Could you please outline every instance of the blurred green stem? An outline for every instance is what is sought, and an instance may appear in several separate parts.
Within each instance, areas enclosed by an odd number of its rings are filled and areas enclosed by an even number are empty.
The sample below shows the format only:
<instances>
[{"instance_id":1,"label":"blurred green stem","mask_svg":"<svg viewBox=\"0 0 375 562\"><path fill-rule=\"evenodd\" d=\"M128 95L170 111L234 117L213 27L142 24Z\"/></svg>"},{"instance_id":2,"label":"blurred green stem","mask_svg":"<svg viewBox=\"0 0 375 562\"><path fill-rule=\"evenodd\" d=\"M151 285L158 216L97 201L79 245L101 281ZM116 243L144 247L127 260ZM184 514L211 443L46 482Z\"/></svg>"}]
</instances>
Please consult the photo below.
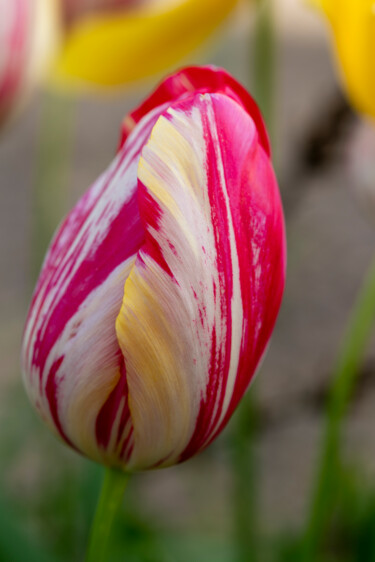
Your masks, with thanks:
<instances>
[{"instance_id":1,"label":"blurred green stem","mask_svg":"<svg viewBox=\"0 0 375 562\"><path fill-rule=\"evenodd\" d=\"M73 110L74 103L72 98L65 97L55 92L44 92L42 103L36 161L33 196L31 270L33 286L38 276L42 261L51 238L67 207L67 178L71 153L71 145L73 126Z\"/></svg>"},{"instance_id":2,"label":"blurred green stem","mask_svg":"<svg viewBox=\"0 0 375 562\"><path fill-rule=\"evenodd\" d=\"M255 424L254 387L250 394L245 397L234 420L233 454L234 495L233 499L236 548L238 562L253 562L258 558L257 549L257 509L256 486L256 471L254 454ZM274 118L275 46L275 33L273 17L273 0L257 0L257 9L253 44L252 48L254 60L253 73L253 91L255 99L259 105L266 123L272 143L274 136Z\"/></svg>"},{"instance_id":3,"label":"blurred green stem","mask_svg":"<svg viewBox=\"0 0 375 562\"><path fill-rule=\"evenodd\" d=\"M123 495L129 478L129 474L116 469L106 468L103 482L91 530L90 538L85 562L109 562L109 542L112 526L117 512L122 502Z\"/></svg>"},{"instance_id":4,"label":"blurred green stem","mask_svg":"<svg viewBox=\"0 0 375 562\"><path fill-rule=\"evenodd\" d=\"M253 80L254 86L253 90L254 96L261 110L268 129L272 144L274 144L275 100L275 85L276 71L275 61L276 47L274 17L273 10L274 8L272 0L256 0L257 10L254 34L254 73Z\"/></svg>"},{"instance_id":5,"label":"blurred green stem","mask_svg":"<svg viewBox=\"0 0 375 562\"><path fill-rule=\"evenodd\" d=\"M340 437L342 420L347 411L360 366L375 323L375 261L368 274L353 310L338 359L328 405L325 431L320 463L318 468L317 479L305 536L302 548L302 562L315 562L318 558L318 552L322 542L327 523L332 513L339 482L341 461L340 456Z\"/></svg>"},{"instance_id":6,"label":"blurred green stem","mask_svg":"<svg viewBox=\"0 0 375 562\"><path fill-rule=\"evenodd\" d=\"M254 433L255 423L254 416L255 410L253 402L253 393L246 395L235 416L235 432L232 444L233 448L234 483L234 518L236 549L236 562L254 562L257 558L257 517L256 471L256 465L254 455Z\"/></svg>"}]
</instances>

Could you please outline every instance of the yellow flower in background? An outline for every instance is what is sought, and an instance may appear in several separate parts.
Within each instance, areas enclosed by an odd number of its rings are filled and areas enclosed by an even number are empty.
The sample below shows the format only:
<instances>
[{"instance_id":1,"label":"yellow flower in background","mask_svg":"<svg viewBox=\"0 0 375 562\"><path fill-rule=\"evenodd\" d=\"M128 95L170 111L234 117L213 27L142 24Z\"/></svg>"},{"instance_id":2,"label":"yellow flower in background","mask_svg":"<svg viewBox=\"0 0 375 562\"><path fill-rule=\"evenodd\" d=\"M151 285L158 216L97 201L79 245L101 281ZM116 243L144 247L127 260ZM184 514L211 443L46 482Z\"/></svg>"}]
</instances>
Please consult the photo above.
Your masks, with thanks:
<instances>
[{"instance_id":1,"label":"yellow flower in background","mask_svg":"<svg viewBox=\"0 0 375 562\"><path fill-rule=\"evenodd\" d=\"M238 0L97 0L83 0L79 1L63 0L67 30L61 53L56 62L53 72L53 80L59 84L78 85L98 84L104 86L112 86L124 84L152 75L176 63L202 42L229 14L236 5Z\"/></svg>"},{"instance_id":2,"label":"yellow flower in background","mask_svg":"<svg viewBox=\"0 0 375 562\"><path fill-rule=\"evenodd\" d=\"M331 25L337 52L345 84L350 98L353 104L359 111L375 117L375 0L313 0L314 3L323 9Z\"/></svg>"},{"instance_id":3,"label":"yellow flower in background","mask_svg":"<svg viewBox=\"0 0 375 562\"><path fill-rule=\"evenodd\" d=\"M78 18L92 14L103 12L116 12L116 10L123 10L131 7L144 5L148 2L155 1L153 0L59 0L61 4L61 9L63 18L67 26L72 25Z\"/></svg>"},{"instance_id":4,"label":"yellow flower in background","mask_svg":"<svg viewBox=\"0 0 375 562\"><path fill-rule=\"evenodd\" d=\"M200 44L230 13L240 0L0 0L0 125L15 113L35 87L48 78L55 86L67 88L98 86L109 87L127 84L152 75L176 64Z\"/></svg>"}]
</instances>

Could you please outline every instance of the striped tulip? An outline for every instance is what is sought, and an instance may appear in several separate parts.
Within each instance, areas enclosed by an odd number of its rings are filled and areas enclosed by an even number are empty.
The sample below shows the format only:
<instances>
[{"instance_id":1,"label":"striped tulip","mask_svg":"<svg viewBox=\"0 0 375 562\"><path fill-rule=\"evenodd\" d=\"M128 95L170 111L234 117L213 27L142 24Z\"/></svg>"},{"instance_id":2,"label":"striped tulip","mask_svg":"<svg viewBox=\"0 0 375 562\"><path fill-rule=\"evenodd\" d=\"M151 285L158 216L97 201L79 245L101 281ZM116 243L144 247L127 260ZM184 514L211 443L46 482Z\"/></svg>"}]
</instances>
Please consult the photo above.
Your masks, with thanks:
<instances>
[{"instance_id":1,"label":"striped tulip","mask_svg":"<svg viewBox=\"0 0 375 562\"><path fill-rule=\"evenodd\" d=\"M28 314L22 352L24 379L29 398L49 427L73 448L104 464L133 471L166 466L183 461L205 448L223 429L248 386L270 338L282 297L285 273L285 234L280 196L270 160L268 137L259 111L250 95L225 71L211 67L189 67L166 79L142 105L124 120L119 151L113 163L80 200L61 225L49 248Z\"/></svg>"},{"instance_id":2,"label":"striped tulip","mask_svg":"<svg viewBox=\"0 0 375 562\"><path fill-rule=\"evenodd\" d=\"M315 5L323 10L327 17L331 26L337 54L343 79L351 101L358 110L375 118L375 13L374 2L370 0L309 0Z\"/></svg>"},{"instance_id":3,"label":"striped tulip","mask_svg":"<svg viewBox=\"0 0 375 562\"><path fill-rule=\"evenodd\" d=\"M0 0L0 124L13 113L45 72L52 56L58 39L58 20L56 6L54 0Z\"/></svg>"}]
</instances>

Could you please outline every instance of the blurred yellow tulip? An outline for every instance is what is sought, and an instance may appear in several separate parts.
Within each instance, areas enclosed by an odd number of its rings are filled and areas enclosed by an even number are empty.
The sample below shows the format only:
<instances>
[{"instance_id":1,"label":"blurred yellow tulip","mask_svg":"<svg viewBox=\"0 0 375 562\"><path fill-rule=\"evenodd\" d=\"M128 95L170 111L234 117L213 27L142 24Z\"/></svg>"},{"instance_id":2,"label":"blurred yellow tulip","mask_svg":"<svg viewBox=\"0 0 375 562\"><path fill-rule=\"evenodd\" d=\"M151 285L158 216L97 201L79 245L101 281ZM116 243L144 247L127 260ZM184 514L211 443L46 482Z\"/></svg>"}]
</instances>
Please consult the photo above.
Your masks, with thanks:
<instances>
[{"instance_id":1,"label":"blurred yellow tulip","mask_svg":"<svg viewBox=\"0 0 375 562\"><path fill-rule=\"evenodd\" d=\"M87 15L103 12L108 13L126 9L136 6L140 6L148 0L60 0L63 19L68 27L80 18L89 16Z\"/></svg>"},{"instance_id":2,"label":"blurred yellow tulip","mask_svg":"<svg viewBox=\"0 0 375 562\"><path fill-rule=\"evenodd\" d=\"M229 14L236 5L239 0L75 0L64 0L65 4L65 20L67 24L67 31L61 53L54 66L52 78L58 85L79 86L94 84L108 87L128 83L156 73L176 63L202 42Z\"/></svg>"},{"instance_id":3,"label":"blurred yellow tulip","mask_svg":"<svg viewBox=\"0 0 375 562\"><path fill-rule=\"evenodd\" d=\"M55 85L67 89L120 86L153 75L179 62L203 41L230 13L241 0L0 0L0 123L13 114L34 87L47 78Z\"/></svg>"},{"instance_id":4,"label":"blurred yellow tulip","mask_svg":"<svg viewBox=\"0 0 375 562\"><path fill-rule=\"evenodd\" d=\"M313 4L323 9L332 27L334 39L344 81L350 98L353 104L359 111L375 117L375 0L312 0Z\"/></svg>"}]
</instances>

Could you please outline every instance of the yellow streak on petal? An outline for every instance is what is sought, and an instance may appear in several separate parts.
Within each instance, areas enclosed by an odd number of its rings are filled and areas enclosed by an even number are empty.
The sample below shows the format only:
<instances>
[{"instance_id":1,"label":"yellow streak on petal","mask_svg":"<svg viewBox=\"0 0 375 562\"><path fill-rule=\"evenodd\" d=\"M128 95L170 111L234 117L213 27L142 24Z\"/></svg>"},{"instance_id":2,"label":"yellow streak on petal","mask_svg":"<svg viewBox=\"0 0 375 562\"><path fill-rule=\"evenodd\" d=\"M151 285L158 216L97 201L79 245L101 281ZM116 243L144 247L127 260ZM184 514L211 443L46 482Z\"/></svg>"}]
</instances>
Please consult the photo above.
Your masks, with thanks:
<instances>
[{"instance_id":1,"label":"yellow streak on petal","mask_svg":"<svg viewBox=\"0 0 375 562\"><path fill-rule=\"evenodd\" d=\"M114 325L123 293L123 285L134 264L134 258L132 257L116 268L102 284L89 294L87 298L65 327L57 343L54 351L58 357L65 356L60 368L59 395L59 414L65 432L76 446L92 459L112 465L118 463L118 456L114 450L114 441L111 441L106 451L98 449L96 434L96 424L98 415L120 379L120 372L118 362L118 345ZM116 428L114 423L112 435L116 435Z\"/></svg>"},{"instance_id":2,"label":"yellow streak on petal","mask_svg":"<svg viewBox=\"0 0 375 562\"><path fill-rule=\"evenodd\" d=\"M141 250L140 256L125 283L123 304L116 321L116 330L118 341L124 355L129 392L128 401L134 429L134 448L128 469L148 468L160 462L166 465L173 463L187 444L194 429L202 392L206 387L207 370L204 363L203 343L196 336L196 323L199 315L192 288L204 282L204 275L212 279L212 263L205 268L202 262L205 256L197 251L197 243L188 225L188 221L196 221L195 234L202 233L203 243L209 249L206 218L202 209L203 201L198 202L198 191L203 192L204 170L202 160L206 157L199 141L202 137L200 122L191 117L187 119L190 126L190 145L178 129L175 118L174 125L161 116L155 126L149 142L144 148L137 175L163 211L158 231L148 230L161 245L176 278L172 279L150 256ZM174 241L176 255L168 247L164 239Z\"/></svg>"},{"instance_id":3,"label":"yellow streak on petal","mask_svg":"<svg viewBox=\"0 0 375 562\"><path fill-rule=\"evenodd\" d=\"M95 374L95 382L88 384L81 385L77 384L75 400L71 402L71 404L67 412L67 427L68 431L74 431L74 441L77 446L82 448L88 456L101 462L108 462L108 456L103 451L103 455L98 452L98 448L95 437L97 415L117 384L121 375L118 369L114 370L108 369Z\"/></svg>"},{"instance_id":4,"label":"yellow streak on petal","mask_svg":"<svg viewBox=\"0 0 375 562\"><path fill-rule=\"evenodd\" d=\"M191 199L195 205L199 205L197 198L200 190L199 182L196 177L192 177L193 172L198 169L198 163L190 161L192 157L191 148L187 141L166 118L161 117L158 123L158 127L154 128L150 138L153 142L153 154L158 160L159 167L167 155L173 163L173 170L171 167L163 169L163 176L155 176L155 171L151 169L147 161L141 156L138 168L138 175L141 180L162 204L175 219L180 229L190 244L191 248L195 248L196 244L195 238L192 235L190 226L185 216L184 211L168 190L166 184L165 178L169 179L172 186L174 176L184 183L184 187L189 193ZM172 144L168 147L163 141L165 137L169 138ZM180 158L176 159L174 155L177 147ZM174 114L171 109L170 114Z\"/></svg>"},{"instance_id":5,"label":"yellow streak on petal","mask_svg":"<svg viewBox=\"0 0 375 562\"><path fill-rule=\"evenodd\" d=\"M166 458L173 453L176 446L176 434L183 443L187 441L190 430L190 402L188 382L184 377L178 376L183 367L179 361L179 337L176 327L166 313L165 302L171 294L166 274L156 268L154 272L159 282L158 291L154 291L134 268L125 285L124 300L122 309L116 321L117 336L125 358L129 390L129 403L134 429L135 447L129 468L146 468L159 460L159 438L162 442ZM176 404L171 404L173 399L178 401L178 417L175 416ZM149 263L147 268L152 268L153 264Z\"/></svg>"},{"instance_id":6,"label":"yellow streak on petal","mask_svg":"<svg viewBox=\"0 0 375 562\"><path fill-rule=\"evenodd\" d=\"M52 74L52 81L79 86L90 83L105 86L113 86L128 83L156 73L172 65L199 45L227 16L239 0L182 0L177 5L146 11L146 10L119 15L94 16L83 20L72 29L68 36L64 47Z\"/></svg>"}]
</instances>

